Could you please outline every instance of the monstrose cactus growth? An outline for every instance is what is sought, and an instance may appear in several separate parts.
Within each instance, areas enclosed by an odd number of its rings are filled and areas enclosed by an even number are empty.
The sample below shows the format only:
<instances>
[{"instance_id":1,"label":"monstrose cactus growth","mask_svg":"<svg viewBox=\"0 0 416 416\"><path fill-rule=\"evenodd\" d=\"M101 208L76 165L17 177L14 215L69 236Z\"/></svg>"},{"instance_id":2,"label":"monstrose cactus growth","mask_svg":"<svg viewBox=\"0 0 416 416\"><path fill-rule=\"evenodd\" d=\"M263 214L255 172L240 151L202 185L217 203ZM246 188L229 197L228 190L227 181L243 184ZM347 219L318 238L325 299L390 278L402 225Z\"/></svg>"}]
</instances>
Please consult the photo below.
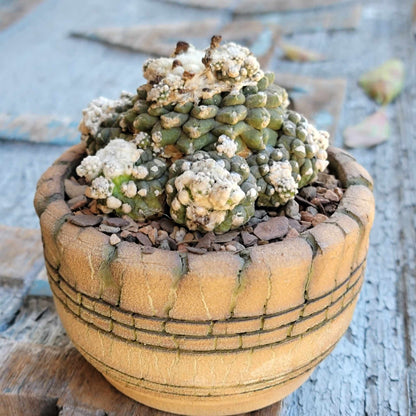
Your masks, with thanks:
<instances>
[{"instance_id":1,"label":"monstrose cactus growth","mask_svg":"<svg viewBox=\"0 0 416 416\"><path fill-rule=\"evenodd\" d=\"M101 97L92 101L84 111L80 129L89 154L77 168L77 174L85 179L88 185L86 195L98 201L97 207L105 214L128 215L140 221L167 213L176 222L193 230L223 232L243 226L254 214L255 206L274 208L285 204L295 197L300 188L312 182L327 166L328 132L319 131L297 112L288 109L288 93L274 82L274 73L263 73L257 60L248 49L234 43L220 44L221 37L214 36L209 47L203 52L184 42L179 42L171 58L149 59L144 65L144 73L147 83L139 87L136 94L122 93L119 99L111 100Z\"/></svg>"}]
</instances>

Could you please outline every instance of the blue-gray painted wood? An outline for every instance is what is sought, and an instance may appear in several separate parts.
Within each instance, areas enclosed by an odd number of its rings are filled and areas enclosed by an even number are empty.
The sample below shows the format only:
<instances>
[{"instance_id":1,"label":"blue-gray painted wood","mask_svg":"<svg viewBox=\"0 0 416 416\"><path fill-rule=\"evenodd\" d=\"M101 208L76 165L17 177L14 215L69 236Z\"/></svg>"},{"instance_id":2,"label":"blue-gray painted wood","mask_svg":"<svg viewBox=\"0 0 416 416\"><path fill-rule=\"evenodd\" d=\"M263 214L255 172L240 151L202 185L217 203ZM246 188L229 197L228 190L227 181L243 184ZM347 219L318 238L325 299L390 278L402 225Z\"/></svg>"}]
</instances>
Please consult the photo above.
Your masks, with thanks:
<instances>
[{"instance_id":1,"label":"blue-gray painted wood","mask_svg":"<svg viewBox=\"0 0 416 416\"><path fill-rule=\"evenodd\" d=\"M300 33L291 36L292 43L324 52L329 58L328 62L302 64L280 61L278 48L271 65L274 70L323 77L344 77L348 79L347 96L335 144L342 145L341 131L347 126L357 123L378 108L355 83L359 75L389 58L400 57L406 62L407 81L405 91L388 109L393 129L390 141L371 149L356 149L353 153L374 177L377 213L372 235L365 284L350 328L335 350L318 368L306 383L284 401L283 415L297 416L416 415L416 273L415 258L416 236L416 139L415 135L416 95L415 44L411 32L412 1L368 0L363 2L362 23L356 31L306 34ZM144 57L104 46L66 37L70 31L108 25L130 25L196 16L203 18L213 16L212 12L146 1L125 1L122 10L117 10L118 1L89 1L87 5L78 0L57 2L46 0L30 14L0 33L0 53L9 58L0 65L0 113L16 116L23 113L52 114L77 120L81 110L91 98L99 95L116 96L121 89L133 90L140 82L140 65ZM10 225L34 226L37 221L31 205L35 184L42 171L63 151L62 147L0 142L0 187L2 191L0 202L0 219ZM42 312L42 305L31 302L22 307L25 314L17 316L15 323L7 330L9 335L26 333L24 316L32 316L29 308ZM43 319L52 319L50 313L44 313L33 326L46 331ZM33 329L30 336L40 342ZM62 342L52 337L49 342Z\"/></svg>"}]
</instances>

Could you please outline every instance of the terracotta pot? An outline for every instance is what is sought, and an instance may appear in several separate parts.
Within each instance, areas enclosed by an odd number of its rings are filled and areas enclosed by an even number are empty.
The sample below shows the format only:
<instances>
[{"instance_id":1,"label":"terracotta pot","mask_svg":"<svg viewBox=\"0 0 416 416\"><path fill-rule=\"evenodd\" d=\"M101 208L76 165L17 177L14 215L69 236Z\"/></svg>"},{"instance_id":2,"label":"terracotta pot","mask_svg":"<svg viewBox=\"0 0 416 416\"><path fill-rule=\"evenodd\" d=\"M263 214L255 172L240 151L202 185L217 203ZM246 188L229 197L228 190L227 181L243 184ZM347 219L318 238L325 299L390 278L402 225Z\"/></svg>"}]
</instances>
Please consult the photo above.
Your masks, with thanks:
<instances>
[{"instance_id":1,"label":"terracotta pot","mask_svg":"<svg viewBox=\"0 0 416 416\"><path fill-rule=\"evenodd\" d=\"M231 415L264 407L283 398L302 384L321 361L330 353L349 325L363 280L370 232L374 214L374 203L371 177L350 155L339 149L329 148L330 166L347 189L337 211L328 220L293 239L251 248L249 258L226 252L211 252L203 255L187 254L156 249L152 254L145 254L137 243L121 242L115 248L109 244L109 237L94 228L81 228L66 221L71 212L64 200L64 179L71 175L84 154L84 147L80 144L70 149L47 170L38 183L35 205L41 224L45 259L57 311L69 336L80 353L105 376L117 389L136 400L154 408L186 415Z\"/></svg>"}]
</instances>

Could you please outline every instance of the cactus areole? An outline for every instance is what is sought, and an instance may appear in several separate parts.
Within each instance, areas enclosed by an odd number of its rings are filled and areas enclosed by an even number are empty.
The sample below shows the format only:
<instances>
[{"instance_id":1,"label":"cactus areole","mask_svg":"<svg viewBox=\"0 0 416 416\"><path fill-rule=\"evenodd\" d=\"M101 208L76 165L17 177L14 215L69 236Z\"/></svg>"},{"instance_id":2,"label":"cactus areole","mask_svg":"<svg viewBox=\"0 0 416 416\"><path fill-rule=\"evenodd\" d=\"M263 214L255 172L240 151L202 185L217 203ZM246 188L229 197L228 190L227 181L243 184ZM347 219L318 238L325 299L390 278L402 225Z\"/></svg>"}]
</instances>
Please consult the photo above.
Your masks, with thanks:
<instances>
[{"instance_id":1,"label":"cactus areole","mask_svg":"<svg viewBox=\"0 0 416 416\"><path fill-rule=\"evenodd\" d=\"M274 82L274 73L263 73L257 60L247 48L234 43L220 44L221 36L214 36L208 49L200 50L185 42L179 42L171 57L146 60L143 70L147 83L139 87L136 94L122 93L119 99L111 100L103 97L93 100L85 110L79 127L89 154L76 169L78 175L85 178L88 185L86 196L98 200L98 208L105 214L126 215L141 221L167 214L176 222L192 230L221 233L243 226L254 214L256 206L273 208L284 205L296 195L300 188L312 182L327 166L328 132L316 130L304 116L288 109L288 93Z\"/></svg>"}]
</instances>

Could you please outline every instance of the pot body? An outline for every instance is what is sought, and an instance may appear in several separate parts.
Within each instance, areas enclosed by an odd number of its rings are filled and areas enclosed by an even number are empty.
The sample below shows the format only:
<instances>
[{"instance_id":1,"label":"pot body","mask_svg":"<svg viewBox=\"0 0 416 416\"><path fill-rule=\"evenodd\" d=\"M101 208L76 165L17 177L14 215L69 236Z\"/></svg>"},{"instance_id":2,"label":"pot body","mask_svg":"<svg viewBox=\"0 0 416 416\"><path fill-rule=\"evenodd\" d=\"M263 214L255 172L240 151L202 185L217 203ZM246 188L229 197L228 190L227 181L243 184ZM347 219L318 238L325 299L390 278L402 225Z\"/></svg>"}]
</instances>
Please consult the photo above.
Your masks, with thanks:
<instances>
[{"instance_id":1,"label":"pot body","mask_svg":"<svg viewBox=\"0 0 416 416\"><path fill-rule=\"evenodd\" d=\"M329 148L330 165L347 189L337 211L325 222L293 239L250 248L247 256L222 252L212 252L200 255L158 250L147 255L137 243L121 242L115 247L110 245L108 236L91 227L82 228L65 221L71 213L64 199L64 179L71 175L84 154L85 148L81 144L68 150L40 179L35 199L35 206L40 218L46 265L57 311L69 336L80 353L120 391L140 402L155 408L184 415L231 415L262 408L287 396L307 379L316 365L328 355L348 328L363 280L370 231L374 214L371 176L349 155L339 149Z\"/></svg>"}]
</instances>

